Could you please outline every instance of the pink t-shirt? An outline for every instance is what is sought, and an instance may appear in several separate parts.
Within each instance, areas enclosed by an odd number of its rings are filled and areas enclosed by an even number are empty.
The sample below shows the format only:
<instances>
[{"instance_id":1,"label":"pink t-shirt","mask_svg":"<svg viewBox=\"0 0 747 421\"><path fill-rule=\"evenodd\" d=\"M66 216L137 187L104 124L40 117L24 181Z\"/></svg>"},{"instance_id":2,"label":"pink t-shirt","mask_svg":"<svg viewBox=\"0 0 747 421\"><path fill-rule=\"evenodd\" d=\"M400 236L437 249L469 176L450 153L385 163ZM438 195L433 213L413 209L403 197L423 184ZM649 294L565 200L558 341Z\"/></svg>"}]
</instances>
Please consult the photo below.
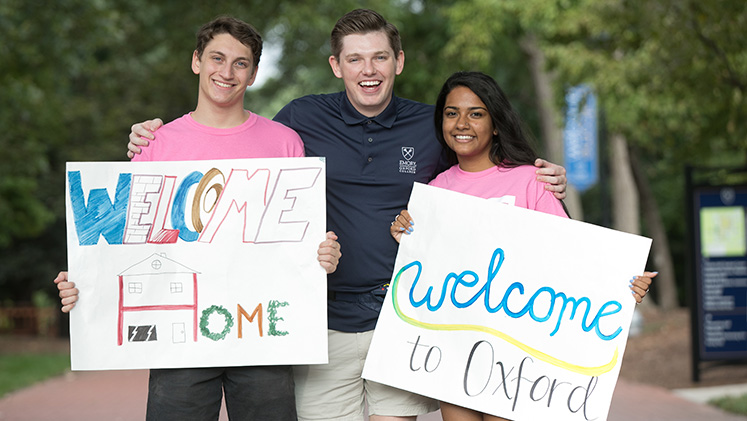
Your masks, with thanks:
<instances>
[{"instance_id":1,"label":"pink t-shirt","mask_svg":"<svg viewBox=\"0 0 747 421\"><path fill-rule=\"evenodd\" d=\"M535 167L528 165L524 165L512 168L507 168L495 166L481 172L467 172L460 169L457 164L437 176L429 185L488 199L493 199L504 203L568 218L560 202L551 192L544 190L544 183L536 181Z\"/></svg>"},{"instance_id":2,"label":"pink t-shirt","mask_svg":"<svg viewBox=\"0 0 747 421\"><path fill-rule=\"evenodd\" d=\"M290 157L304 157L304 144L296 132L281 124L252 113L244 123L232 128L214 128L197 123L189 113L159 128L155 133L156 138L148 147L142 148L142 153L134 156L133 161L165 161L188 160L228 159Z\"/></svg>"}]
</instances>

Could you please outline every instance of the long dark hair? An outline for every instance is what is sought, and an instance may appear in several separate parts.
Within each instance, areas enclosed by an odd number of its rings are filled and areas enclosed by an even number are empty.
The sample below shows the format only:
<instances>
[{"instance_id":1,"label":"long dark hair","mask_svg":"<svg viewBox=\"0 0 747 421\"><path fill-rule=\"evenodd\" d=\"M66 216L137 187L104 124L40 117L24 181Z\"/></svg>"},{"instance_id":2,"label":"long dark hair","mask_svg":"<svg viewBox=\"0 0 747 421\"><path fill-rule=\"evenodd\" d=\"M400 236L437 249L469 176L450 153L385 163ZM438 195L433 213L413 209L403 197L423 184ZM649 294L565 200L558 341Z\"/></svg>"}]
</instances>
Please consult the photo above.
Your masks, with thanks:
<instances>
[{"instance_id":1,"label":"long dark hair","mask_svg":"<svg viewBox=\"0 0 747 421\"><path fill-rule=\"evenodd\" d=\"M532 144L532 138L519 116L510 103L504 92L493 78L481 72L457 72L450 76L444 84L437 98L434 121L438 140L445 149L451 164L457 163L456 153L448 147L445 141L442 127L444 118L443 113L447 95L454 89L461 86L468 88L479 97L486 106L491 117L492 123L498 135L493 135L490 151L490 159L495 165L503 167L515 167L521 165L532 165L538 156Z\"/></svg>"}]
</instances>

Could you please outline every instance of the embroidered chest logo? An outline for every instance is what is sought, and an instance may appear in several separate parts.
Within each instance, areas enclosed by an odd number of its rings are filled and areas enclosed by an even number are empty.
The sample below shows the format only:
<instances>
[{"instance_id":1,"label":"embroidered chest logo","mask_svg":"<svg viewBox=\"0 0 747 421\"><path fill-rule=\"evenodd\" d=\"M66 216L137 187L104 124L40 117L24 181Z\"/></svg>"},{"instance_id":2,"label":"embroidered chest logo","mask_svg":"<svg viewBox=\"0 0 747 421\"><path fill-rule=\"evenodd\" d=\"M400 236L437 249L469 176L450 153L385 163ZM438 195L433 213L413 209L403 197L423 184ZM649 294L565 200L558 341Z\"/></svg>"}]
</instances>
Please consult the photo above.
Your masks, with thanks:
<instances>
[{"instance_id":1,"label":"embroidered chest logo","mask_svg":"<svg viewBox=\"0 0 747 421\"><path fill-rule=\"evenodd\" d=\"M402 157L405 159L399 161L399 172L409 174L415 174L417 167L417 163L413 160L415 152L415 148L410 146L405 146L401 148Z\"/></svg>"}]
</instances>

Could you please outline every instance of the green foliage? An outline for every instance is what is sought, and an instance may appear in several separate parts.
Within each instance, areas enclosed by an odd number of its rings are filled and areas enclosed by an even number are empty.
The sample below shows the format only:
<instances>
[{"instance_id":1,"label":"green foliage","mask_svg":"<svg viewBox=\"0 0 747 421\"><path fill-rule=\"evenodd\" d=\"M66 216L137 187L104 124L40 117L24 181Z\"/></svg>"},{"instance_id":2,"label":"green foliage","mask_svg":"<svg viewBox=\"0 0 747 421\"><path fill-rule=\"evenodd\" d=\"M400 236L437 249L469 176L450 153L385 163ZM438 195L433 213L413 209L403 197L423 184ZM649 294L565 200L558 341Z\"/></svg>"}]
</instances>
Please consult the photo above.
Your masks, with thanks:
<instances>
[{"instance_id":1,"label":"green foliage","mask_svg":"<svg viewBox=\"0 0 747 421\"><path fill-rule=\"evenodd\" d=\"M44 308L55 307L56 302L51 299L47 294L45 294L43 290L37 290L32 293L31 301L34 307L39 309Z\"/></svg>"},{"instance_id":2,"label":"green foliage","mask_svg":"<svg viewBox=\"0 0 747 421\"><path fill-rule=\"evenodd\" d=\"M503 57L507 51L517 51L523 36L535 36L548 59L548 70L554 76L556 108L563 109L565 88L582 83L593 85L599 96L607 133L623 133L639 153L663 216L675 261L684 260L683 168L685 164L715 166L744 166L747 162L747 103L744 92L747 85L747 46L744 42L743 29L747 20L747 10L742 2L659 0L462 0L447 9L452 36L444 49L449 58L486 71L495 57ZM588 193L586 213L597 223L604 223L609 192L602 178L601 185ZM520 59L497 64L512 73L521 73ZM495 77L502 86L510 86L503 78ZM507 90L508 95L514 100L516 94Z\"/></svg>"},{"instance_id":3,"label":"green foliage","mask_svg":"<svg viewBox=\"0 0 747 421\"><path fill-rule=\"evenodd\" d=\"M721 409L728 412L744 415L747 415L747 394L737 396L729 396L711 400L708 403Z\"/></svg>"},{"instance_id":4,"label":"green foliage","mask_svg":"<svg viewBox=\"0 0 747 421\"><path fill-rule=\"evenodd\" d=\"M124 160L127 135L132 123L157 116L168 121L194 108L196 96L195 81L190 66L196 29L214 16L228 12L247 15L249 6L236 6L234 2L218 1L186 7L183 2L165 1L156 4L143 0L59 0L51 7L43 1L9 0L0 3L0 30L3 35L0 52L0 127L3 133L0 142L4 155L0 171L0 267L0 299L29 302L33 290L44 289L50 297L56 295L51 280L58 271L65 268L64 189L65 161Z\"/></svg>"},{"instance_id":5,"label":"green foliage","mask_svg":"<svg viewBox=\"0 0 747 421\"><path fill-rule=\"evenodd\" d=\"M608 124L611 131L621 132L645 151L676 162L703 163L701 157L716 158L714 163L720 163L719 154L744 149L747 127L744 123L747 113L744 96L747 85L747 54L740 29L747 19L745 7L733 2L685 2L670 0L615 2L607 0L588 0L565 12L560 18L565 24L557 30L547 32L548 50L555 67L569 84L584 82L593 84L601 96L608 114Z\"/></svg>"},{"instance_id":6,"label":"green foliage","mask_svg":"<svg viewBox=\"0 0 747 421\"><path fill-rule=\"evenodd\" d=\"M621 132L640 150L674 245L683 243L681 170L684 163L744 165L747 134L745 95L747 56L742 29L747 25L747 10L741 2L658 0L435 0L426 2L417 0L236 2L224 0L186 3L174 0L58 0L53 8L38 0L6 0L0 3L0 124L3 161L0 172L0 301L29 301L34 291L43 290L51 297L57 296L50 279L65 266L64 167L65 161L124 160L126 137L132 123L159 116L167 122L194 108L196 101L196 78L189 67L197 28L219 14L229 14L253 23L264 36L266 44L282 48L275 78L248 93L245 107L270 118L287 102L301 95L340 91L344 85L332 75L328 64L330 31L337 19L354 8L367 7L377 10L401 29L406 67L395 86L395 94L432 104L444 79L456 70L481 70L495 77L529 125L536 127L535 95L520 40L535 35L546 54L554 78L559 110L564 88L584 81L596 87L609 131ZM259 72L269 71L268 62L262 61Z\"/></svg>"},{"instance_id":7,"label":"green foliage","mask_svg":"<svg viewBox=\"0 0 747 421\"><path fill-rule=\"evenodd\" d=\"M20 389L54 376L64 373L70 367L70 359L69 354L40 354L26 353L24 354L0 354L0 397L12 391Z\"/></svg>"},{"instance_id":8,"label":"green foliage","mask_svg":"<svg viewBox=\"0 0 747 421\"><path fill-rule=\"evenodd\" d=\"M5 151L4 162L0 169L0 248L0 285L2 298L30 299L30 292L42 284L35 269L47 267L50 258L57 257L55 267L64 268L64 237L52 238L50 242L34 243L62 224L64 208L64 164L66 160L116 159L122 156L122 144L116 149L108 140L125 137L128 119L121 119L122 112L135 108L137 104L120 105L121 92L125 91L129 80L138 76L139 65L121 59L132 45L131 18L149 23L147 2L63 0L50 7L42 2L10 0L0 5L0 25L3 29L3 42L0 49L0 125L4 134L0 139L0 147Z\"/></svg>"},{"instance_id":9,"label":"green foliage","mask_svg":"<svg viewBox=\"0 0 747 421\"><path fill-rule=\"evenodd\" d=\"M556 2L567 6L556 19L563 24L544 27L545 46L553 68L559 76L558 88L583 82L593 85L599 94L605 114L608 132L624 133L637 153L649 179L665 225L674 260L681 262L685 257L684 194L683 165L720 166L744 166L747 162L747 104L744 99L747 82L747 48L741 34L747 15L744 5L733 2L704 2L669 0L641 1L584 0L575 2ZM682 264L675 268L679 280L684 278Z\"/></svg>"}]
</instances>

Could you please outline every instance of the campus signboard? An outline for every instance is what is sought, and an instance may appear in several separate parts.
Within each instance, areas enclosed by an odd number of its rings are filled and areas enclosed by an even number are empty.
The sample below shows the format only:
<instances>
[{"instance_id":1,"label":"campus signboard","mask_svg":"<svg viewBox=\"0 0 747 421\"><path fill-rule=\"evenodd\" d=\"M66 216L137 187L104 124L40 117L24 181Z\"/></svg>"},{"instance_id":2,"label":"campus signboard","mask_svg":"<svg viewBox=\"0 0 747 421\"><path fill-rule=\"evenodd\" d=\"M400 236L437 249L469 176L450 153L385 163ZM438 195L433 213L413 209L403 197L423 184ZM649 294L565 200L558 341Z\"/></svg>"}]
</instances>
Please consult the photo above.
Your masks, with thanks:
<instances>
[{"instance_id":1,"label":"campus signboard","mask_svg":"<svg viewBox=\"0 0 747 421\"><path fill-rule=\"evenodd\" d=\"M632 277L643 273L651 243L650 239L416 183L408 207L415 222L414 234L403 236L388 293L374 335L364 371L365 378L469 408L514 420L606 420L624 352L635 303L629 287Z\"/></svg>"},{"instance_id":2,"label":"campus signboard","mask_svg":"<svg viewBox=\"0 0 747 421\"><path fill-rule=\"evenodd\" d=\"M694 274L692 315L693 325L693 379L699 381L700 361L741 361L747 359L747 273L747 185L702 185L690 187L688 193L691 206L692 230L692 267Z\"/></svg>"},{"instance_id":3,"label":"campus signboard","mask_svg":"<svg viewBox=\"0 0 747 421\"><path fill-rule=\"evenodd\" d=\"M68 163L66 170L66 198L69 277L80 290L80 299L71 313L71 366L75 370L326 363L327 359L326 274L317 261L317 247L325 238L325 161L319 158L257 159L171 162L104 162Z\"/></svg>"}]
</instances>

